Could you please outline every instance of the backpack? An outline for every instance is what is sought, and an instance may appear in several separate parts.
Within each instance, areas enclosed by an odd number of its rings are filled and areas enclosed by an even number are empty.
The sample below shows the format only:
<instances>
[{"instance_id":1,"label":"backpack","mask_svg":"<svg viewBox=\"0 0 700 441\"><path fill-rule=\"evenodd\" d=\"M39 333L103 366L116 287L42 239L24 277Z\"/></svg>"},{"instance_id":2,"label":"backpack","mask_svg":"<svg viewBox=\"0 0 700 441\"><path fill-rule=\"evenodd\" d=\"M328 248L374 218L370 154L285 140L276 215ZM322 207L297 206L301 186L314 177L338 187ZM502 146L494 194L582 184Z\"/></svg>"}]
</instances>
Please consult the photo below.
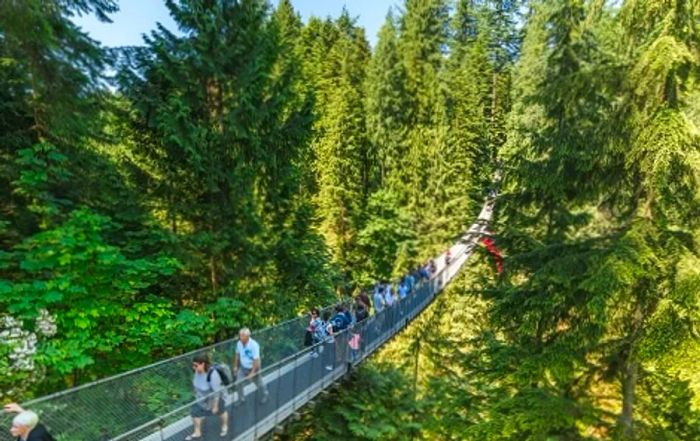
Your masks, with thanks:
<instances>
[{"instance_id":1,"label":"backpack","mask_svg":"<svg viewBox=\"0 0 700 441\"><path fill-rule=\"evenodd\" d=\"M340 312L335 315L331 321L334 333L339 332L345 329L348 325L346 321L347 320L344 313Z\"/></svg>"},{"instance_id":2,"label":"backpack","mask_svg":"<svg viewBox=\"0 0 700 441\"><path fill-rule=\"evenodd\" d=\"M211 374L215 369L220 376L221 382L224 386L231 384L232 380L232 374L230 369L228 365L220 363L214 363L209 370L207 376L207 381L211 383Z\"/></svg>"},{"instance_id":3,"label":"backpack","mask_svg":"<svg viewBox=\"0 0 700 441\"><path fill-rule=\"evenodd\" d=\"M347 311L344 311L344 314L346 322L346 327L352 324L353 322L353 318L352 314L349 310L345 310Z\"/></svg>"}]
</instances>

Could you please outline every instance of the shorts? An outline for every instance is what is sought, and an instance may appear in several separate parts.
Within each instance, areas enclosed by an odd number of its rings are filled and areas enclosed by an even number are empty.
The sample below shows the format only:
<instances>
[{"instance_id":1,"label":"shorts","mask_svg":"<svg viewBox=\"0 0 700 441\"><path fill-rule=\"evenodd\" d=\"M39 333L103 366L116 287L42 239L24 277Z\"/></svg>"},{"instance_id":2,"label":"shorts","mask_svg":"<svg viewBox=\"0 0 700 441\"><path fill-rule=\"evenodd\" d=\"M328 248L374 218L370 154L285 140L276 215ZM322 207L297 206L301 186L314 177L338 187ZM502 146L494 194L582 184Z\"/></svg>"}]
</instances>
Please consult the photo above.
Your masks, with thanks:
<instances>
[{"instance_id":1,"label":"shorts","mask_svg":"<svg viewBox=\"0 0 700 441\"><path fill-rule=\"evenodd\" d=\"M202 403L196 403L192 405L190 413L193 418L202 418L211 416L223 413L226 409L224 408L225 404L222 398L219 396L218 410L217 414L211 411L213 410L203 407Z\"/></svg>"}]
</instances>

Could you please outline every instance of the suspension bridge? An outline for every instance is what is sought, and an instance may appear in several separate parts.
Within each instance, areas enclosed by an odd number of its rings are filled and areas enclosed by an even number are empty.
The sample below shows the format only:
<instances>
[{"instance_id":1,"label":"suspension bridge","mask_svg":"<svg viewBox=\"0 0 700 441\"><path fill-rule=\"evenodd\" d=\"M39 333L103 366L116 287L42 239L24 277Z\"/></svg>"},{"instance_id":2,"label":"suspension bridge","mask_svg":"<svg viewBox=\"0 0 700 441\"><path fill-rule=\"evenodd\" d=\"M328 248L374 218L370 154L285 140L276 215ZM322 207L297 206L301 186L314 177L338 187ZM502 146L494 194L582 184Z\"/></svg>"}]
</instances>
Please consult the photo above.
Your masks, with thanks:
<instances>
[{"instance_id":1,"label":"suspension bridge","mask_svg":"<svg viewBox=\"0 0 700 441\"><path fill-rule=\"evenodd\" d=\"M261 346L262 369L260 373L269 393L267 400L262 400L255 385L246 381L242 386L245 402L234 406L236 384L228 385L225 402L229 415L229 433L224 437L220 436L218 418L206 418L203 429L202 441L251 441L263 438L281 429L284 422L347 374L354 367L371 355L418 316L459 272L484 234L493 212L495 197L493 193L485 202L477 219L457 242L450 247L451 261L445 262L445 255L436 256L437 270L430 279L419 284L409 296L358 324L352 331L360 335L359 350L350 350L348 343L350 330L346 330L335 336L333 345L321 343L327 349L319 354L318 347L304 347L303 343L308 317L299 317L255 332L251 335ZM206 353L216 362L229 364L235 351L236 339L231 339L195 351L25 403L23 407L38 412L41 421L58 441L183 441L192 431L190 409L194 401L191 388L192 375L191 360L195 355ZM3 413L0 418L3 427L9 427L11 416ZM8 432L4 430L0 432L0 441L13 441Z\"/></svg>"}]
</instances>

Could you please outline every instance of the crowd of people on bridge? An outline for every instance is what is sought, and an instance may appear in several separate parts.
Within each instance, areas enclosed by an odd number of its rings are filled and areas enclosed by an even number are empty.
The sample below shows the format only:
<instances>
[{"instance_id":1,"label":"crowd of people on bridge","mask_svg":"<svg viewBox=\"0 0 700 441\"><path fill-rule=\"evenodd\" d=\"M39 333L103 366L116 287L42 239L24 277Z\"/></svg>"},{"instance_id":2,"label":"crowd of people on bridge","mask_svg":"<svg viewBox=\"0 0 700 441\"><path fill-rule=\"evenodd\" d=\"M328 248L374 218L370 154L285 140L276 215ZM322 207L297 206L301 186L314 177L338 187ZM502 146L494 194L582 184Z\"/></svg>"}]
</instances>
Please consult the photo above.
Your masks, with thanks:
<instances>
[{"instance_id":1,"label":"crowd of people on bridge","mask_svg":"<svg viewBox=\"0 0 700 441\"><path fill-rule=\"evenodd\" d=\"M350 304L340 303L334 308L322 311L318 308L312 308L309 312L309 320L304 337L304 346L312 349L308 352L312 358L317 358L327 350L331 355L329 361L337 363L354 362L360 355L360 334L357 326L370 317L371 311L376 314L391 308L414 292L421 282L429 280L437 271L437 265L433 259L424 265L418 267L394 283L385 280L376 282L370 290L362 290ZM230 371L226 365L212 363L206 355L198 355L194 357L192 367L194 371L193 385L196 401L192 406L193 432L184 439L188 441L203 439L202 420L208 416L219 416L221 424L220 436L225 437L228 433L228 414L224 399L228 384L235 381L234 389L238 398L233 402L234 406L242 405L246 399L245 386L254 384L261 396L259 404L264 404L268 401L269 393L261 372L260 344L252 338L249 328L242 328L240 332ZM331 372L334 368L334 364L326 364L325 369ZM345 335L342 344L337 344L338 335ZM349 348L349 357L345 358L345 350ZM444 262L449 265L449 253Z\"/></svg>"},{"instance_id":2,"label":"crowd of people on bridge","mask_svg":"<svg viewBox=\"0 0 700 441\"><path fill-rule=\"evenodd\" d=\"M309 325L306 329L304 343L306 347L318 345L323 342L332 342L334 335L362 322L369 317L372 310L377 314L388 308L392 307L397 301L402 300L415 290L417 284L424 280L428 280L437 270L435 263L432 259L428 264L417 268L399 280L395 284L385 281L377 281L372 288L372 298L365 289L357 295L351 308L347 307L342 303L335 307L335 313L332 317L330 311L326 311L322 317L318 308L311 308ZM349 346L353 349L358 343L357 338L354 333L350 338ZM317 356L319 352L312 352L312 356ZM319 351L324 347L320 346Z\"/></svg>"}]
</instances>

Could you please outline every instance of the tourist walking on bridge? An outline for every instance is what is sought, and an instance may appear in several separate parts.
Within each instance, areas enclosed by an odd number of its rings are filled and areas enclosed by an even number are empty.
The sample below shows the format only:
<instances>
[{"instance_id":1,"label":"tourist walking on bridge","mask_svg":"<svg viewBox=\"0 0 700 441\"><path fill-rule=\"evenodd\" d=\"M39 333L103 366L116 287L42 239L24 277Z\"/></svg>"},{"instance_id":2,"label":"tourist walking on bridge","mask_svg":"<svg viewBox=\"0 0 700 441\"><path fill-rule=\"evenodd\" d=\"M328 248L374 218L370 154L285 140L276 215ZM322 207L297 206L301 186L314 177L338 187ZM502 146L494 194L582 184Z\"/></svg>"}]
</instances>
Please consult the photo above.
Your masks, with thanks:
<instances>
[{"instance_id":1,"label":"tourist walking on bridge","mask_svg":"<svg viewBox=\"0 0 700 441\"><path fill-rule=\"evenodd\" d=\"M358 301L364 304L365 309L369 312L372 304L369 296L365 291L361 291L359 295L357 297L357 301Z\"/></svg>"},{"instance_id":2,"label":"tourist walking on bridge","mask_svg":"<svg viewBox=\"0 0 700 441\"><path fill-rule=\"evenodd\" d=\"M358 297L355 302L354 309L355 322L360 323L369 317L369 312L366 304L362 300L362 299Z\"/></svg>"},{"instance_id":3,"label":"tourist walking on bridge","mask_svg":"<svg viewBox=\"0 0 700 441\"><path fill-rule=\"evenodd\" d=\"M223 395L225 392L225 383L221 376L218 369L213 366L208 356L204 354L194 356L192 366L194 372L193 381L193 386L197 402L191 406L191 414L194 428L193 433L185 438L187 440L194 440L203 439L202 430L202 423L205 417L216 415L220 415L221 425L220 437L228 435L228 412L226 409Z\"/></svg>"},{"instance_id":4,"label":"tourist walking on bridge","mask_svg":"<svg viewBox=\"0 0 700 441\"><path fill-rule=\"evenodd\" d=\"M49 434L44 426L40 424L38 415L34 412L24 409L16 403L11 403L4 406L4 411L10 413L17 413L13 420L10 430L11 435L17 438L17 441L55 441L55 439Z\"/></svg>"},{"instance_id":5,"label":"tourist walking on bridge","mask_svg":"<svg viewBox=\"0 0 700 441\"><path fill-rule=\"evenodd\" d=\"M259 345L255 340L250 337L251 331L247 328L242 328L239 332L239 340L236 346L236 352L233 361L233 370L236 381L236 387L238 398L237 404L242 404L245 400L244 386L246 382L242 380L248 380L255 383L258 389L263 394L260 401L262 405L268 401L269 393L260 374L261 368L260 350Z\"/></svg>"},{"instance_id":6,"label":"tourist walking on bridge","mask_svg":"<svg viewBox=\"0 0 700 441\"><path fill-rule=\"evenodd\" d=\"M405 276L401 281L398 290L399 294L399 298L402 300L406 298L410 290L409 284L408 281L408 276Z\"/></svg>"},{"instance_id":7,"label":"tourist walking on bridge","mask_svg":"<svg viewBox=\"0 0 700 441\"><path fill-rule=\"evenodd\" d=\"M384 308L384 303L383 288L379 282L375 284L373 296L374 297L373 302L375 314L379 314Z\"/></svg>"},{"instance_id":8,"label":"tourist walking on bridge","mask_svg":"<svg viewBox=\"0 0 700 441\"><path fill-rule=\"evenodd\" d=\"M392 283L388 282L385 282L384 295L384 303L387 308L392 307L394 303L394 298L392 286Z\"/></svg>"}]
</instances>

